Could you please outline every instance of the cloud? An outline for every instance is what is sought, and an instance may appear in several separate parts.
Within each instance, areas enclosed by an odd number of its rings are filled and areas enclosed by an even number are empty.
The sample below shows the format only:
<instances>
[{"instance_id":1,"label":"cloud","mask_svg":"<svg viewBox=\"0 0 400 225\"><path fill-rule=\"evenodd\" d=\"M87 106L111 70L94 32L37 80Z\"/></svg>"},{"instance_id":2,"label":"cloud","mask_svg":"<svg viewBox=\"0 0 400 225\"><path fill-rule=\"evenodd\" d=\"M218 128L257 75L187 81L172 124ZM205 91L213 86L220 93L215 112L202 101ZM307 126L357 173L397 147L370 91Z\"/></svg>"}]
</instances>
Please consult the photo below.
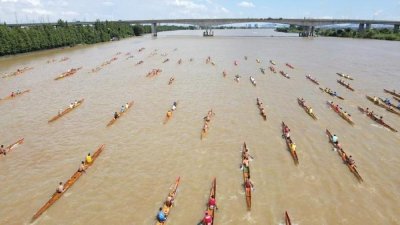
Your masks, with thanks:
<instances>
[{"instance_id":1,"label":"cloud","mask_svg":"<svg viewBox=\"0 0 400 225\"><path fill-rule=\"evenodd\" d=\"M108 1L104 1L106 2L102 2L102 5L107 6L113 6L114 4L114 2Z\"/></svg>"},{"instance_id":2,"label":"cloud","mask_svg":"<svg viewBox=\"0 0 400 225\"><path fill-rule=\"evenodd\" d=\"M166 4L183 8L187 10L205 10L208 8L205 5L201 4L194 3L193 1L183 0L172 0L174 1L170 1Z\"/></svg>"},{"instance_id":3,"label":"cloud","mask_svg":"<svg viewBox=\"0 0 400 225\"><path fill-rule=\"evenodd\" d=\"M26 2L27 2L34 6L38 6L42 4L41 3L40 0L26 0Z\"/></svg>"},{"instance_id":4,"label":"cloud","mask_svg":"<svg viewBox=\"0 0 400 225\"><path fill-rule=\"evenodd\" d=\"M68 6L68 2L63 0L49 0L48 2L47 0L47 5L52 6Z\"/></svg>"},{"instance_id":5,"label":"cloud","mask_svg":"<svg viewBox=\"0 0 400 225\"><path fill-rule=\"evenodd\" d=\"M78 12L70 11L64 11L60 13L64 16L76 16L80 14Z\"/></svg>"},{"instance_id":6,"label":"cloud","mask_svg":"<svg viewBox=\"0 0 400 225\"><path fill-rule=\"evenodd\" d=\"M221 7L220 10L225 13L229 13L230 11L224 7Z\"/></svg>"},{"instance_id":7,"label":"cloud","mask_svg":"<svg viewBox=\"0 0 400 225\"><path fill-rule=\"evenodd\" d=\"M241 1L243 2L238 3L238 6L248 8L252 8L256 6L251 2L245 1Z\"/></svg>"},{"instance_id":8,"label":"cloud","mask_svg":"<svg viewBox=\"0 0 400 225\"><path fill-rule=\"evenodd\" d=\"M372 14L375 16L378 16L384 11L382 10L381 9L376 11Z\"/></svg>"},{"instance_id":9,"label":"cloud","mask_svg":"<svg viewBox=\"0 0 400 225\"><path fill-rule=\"evenodd\" d=\"M51 15L54 13L52 12L44 9L38 8L25 8L21 10L23 12L29 14L45 15Z\"/></svg>"},{"instance_id":10,"label":"cloud","mask_svg":"<svg viewBox=\"0 0 400 225\"><path fill-rule=\"evenodd\" d=\"M41 1L39 0L0 0L0 2L7 3L27 3L34 6L37 6L41 5Z\"/></svg>"}]
</instances>

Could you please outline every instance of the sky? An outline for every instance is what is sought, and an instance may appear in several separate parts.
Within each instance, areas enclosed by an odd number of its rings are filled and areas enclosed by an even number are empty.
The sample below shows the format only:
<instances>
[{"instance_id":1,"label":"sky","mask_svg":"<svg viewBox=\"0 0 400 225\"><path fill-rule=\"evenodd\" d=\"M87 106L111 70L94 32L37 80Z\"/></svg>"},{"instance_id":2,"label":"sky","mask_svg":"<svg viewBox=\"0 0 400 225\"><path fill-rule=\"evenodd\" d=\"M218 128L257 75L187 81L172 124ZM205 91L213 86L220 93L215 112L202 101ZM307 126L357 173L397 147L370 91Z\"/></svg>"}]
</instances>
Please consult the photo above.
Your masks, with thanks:
<instances>
[{"instance_id":1,"label":"sky","mask_svg":"<svg viewBox=\"0 0 400 225\"><path fill-rule=\"evenodd\" d=\"M0 0L0 23L5 23L50 22L54 22L60 19L71 21L118 20L152 19L227 18L296 18L357 19L396 20L400 21L400 0L282 0L278 1L266 0L247 0L243 1L239 0Z\"/></svg>"}]
</instances>

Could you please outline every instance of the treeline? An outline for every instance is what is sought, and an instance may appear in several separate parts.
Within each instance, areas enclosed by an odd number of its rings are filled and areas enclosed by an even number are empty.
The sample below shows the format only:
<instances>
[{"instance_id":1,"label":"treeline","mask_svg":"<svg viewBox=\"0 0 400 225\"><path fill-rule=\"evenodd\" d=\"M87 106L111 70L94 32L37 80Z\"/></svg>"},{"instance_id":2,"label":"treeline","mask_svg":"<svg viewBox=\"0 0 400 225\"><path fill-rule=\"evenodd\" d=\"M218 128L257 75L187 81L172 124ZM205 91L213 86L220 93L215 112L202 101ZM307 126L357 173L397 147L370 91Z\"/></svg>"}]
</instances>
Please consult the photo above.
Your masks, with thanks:
<instances>
[{"instance_id":1,"label":"treeline","mask_svg":"<svg viewBox=\"0 0 400 225\"><path fill-rule=\"evenodd\" d=\"M112 39L117 39L137 35L135 36L141 35L144 31L143 27L139 25L131 26L125 23L111 22L102 22L98 21L93 25L70 25L66 22L59 20L56 26L48 25L44 25L29 27L9 27L5 25L0 25L0 56L54 48L68 46L73 46L79 44L91 44L101 42L109 41Z\"/></svg>"},{"instance_id":2,"label":"treeline","mask_svg":"<svg viewBox=\"0 0 400 225\"><path fill-rule=\"evenodd\" d=\"M316 34L322 36L338 37L357 38L371 39L390 40L395 40L400 41L400 33L396 33L391 29L386 28L380 29L372 29L361 31L361 32L355 29L345 28L347 29L318 29L316 30Z\"/></svg>"},{"instance_id":3,"label":"treeline","mask_svg":"<svg viewBox=\"0 0 400 225\"><path fill-rule=\"evenodd\" d=\"M49 49L67 46L73 46L79 44L91 44L124 38L134 36L139 36L145 33L151 33L151 26L132 25L134 26L121 22L102 22L98 21L91 25L71 25L64 21L59 20L55 26L51 25L44 25L28 27L9 27L5 24L0 26L0 56L22 53L40 50ZM190 27L168 26L159 26L156 30L161 31L184 29L190 29Z\"/></svg>"},{"instance_id":4,"label":"treeline","mask_svg":"<svg viewBox=\"0 0 400 225\"><path fill-rule=\"evenodd\" d=\"M299 33L304 31L303 27L294 25L290 25L289 27L279 27L274 30L278 32L291 33Z\"/></svg>"},{"instance_id":5,"label":"treeline","mask_svg":"<svg viewBox=\"0 0 400 225\"><path fill-rule=\"evenodd\" d=\"M185 26L167 25L161 25L157 26L157 32L169 31L180 30L194 30L197 28L194 26ZM145 33L151 33L151 26L147 26L147 24L144 28Z\"/></svg>"}]
</instances>

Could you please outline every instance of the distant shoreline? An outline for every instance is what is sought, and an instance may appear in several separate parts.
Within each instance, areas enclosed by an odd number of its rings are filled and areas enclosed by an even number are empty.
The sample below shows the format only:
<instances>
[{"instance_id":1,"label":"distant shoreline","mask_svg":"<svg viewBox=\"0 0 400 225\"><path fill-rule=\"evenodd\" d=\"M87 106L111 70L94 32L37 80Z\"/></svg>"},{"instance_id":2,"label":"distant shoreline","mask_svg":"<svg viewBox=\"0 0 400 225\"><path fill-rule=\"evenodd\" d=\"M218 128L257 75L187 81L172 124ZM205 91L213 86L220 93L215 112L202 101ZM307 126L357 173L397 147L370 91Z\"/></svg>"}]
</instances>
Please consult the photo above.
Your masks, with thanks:
<instances>
[{"instance_id":1,"label":"distant shoreline","mask_svg":"<svg viewBox=\"0 0 400 225\"><path fill-rule=\"evenodd\" d=\"M347 29L316 29L314 37L315 36L332 37L345 38L366 39L381 40L396 41L400 41L400 33L396 33L392 30L386 28L382 29L375 29L365 30L361 32L357 30L353 30L349 28L345 28ZM292 29L288 28L284 29L277 29L279 28L275 29L276 32L287 33L301 33L302 31L303 30L296 29Z\"/></svg>"}]
</instances>

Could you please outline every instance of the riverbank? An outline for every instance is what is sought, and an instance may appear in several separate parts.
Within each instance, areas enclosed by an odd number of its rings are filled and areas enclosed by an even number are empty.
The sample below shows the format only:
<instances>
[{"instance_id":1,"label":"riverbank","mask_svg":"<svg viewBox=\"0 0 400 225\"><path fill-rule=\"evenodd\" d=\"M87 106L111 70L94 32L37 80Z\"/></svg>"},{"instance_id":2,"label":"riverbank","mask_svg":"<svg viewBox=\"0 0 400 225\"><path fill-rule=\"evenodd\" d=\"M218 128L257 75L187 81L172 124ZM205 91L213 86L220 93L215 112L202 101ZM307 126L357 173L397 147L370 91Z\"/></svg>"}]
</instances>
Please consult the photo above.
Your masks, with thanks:
<instances>
[{"instance_id":1,"label":"riverbank","mask_svg":"<svg viewBox=\"0 0 400 225\"><path fill-rule=\"evenodd\" d=\"M92 44L118 40L129 37L140 36L147 33L151 33L151 26L133 25L132 27L130 24L119 22L97 21L95 24L87 26L79 25L71 25L64 21L58 20L57 26L45 25L41 25L33 27L9 27L5 24L0 26L0 52L0 56L12 55L43 50L60 48L65 47L72 47L81 44ZM173 30L190 29L189 28L177 26L159 26L158 29L160 32Z\"/></svg>"},{"instance_id":2,"label":"riverbank","mask_svg":"<svg viewBox=\"0 0 400 225\"><path fill-rule=\"evenodd\" d=\"M384 40L400 41L400 32L395 33L393 30L385 28L381 29L373 29L361 31L361 32L357 30L349 28L341 29L334 28L330 29L323 29L317 28L315 32L314 36L340 37L349 38L371 39ZM289 33L301 33L305 30L300 26L291 25L288 27L280 27L275 29L276 32Z\"/></svg>"},{"instance_id":3,"label":"riverbank","mask_svg":"<svg viewBox=\"0 0 400 225\"><path fill-rule=\"evenodd\" d=\"M345 29L318 29L316 30L316 34L322 36L336 37L355 38L368 39L389 40L396 41L400 41L400 33L394 33L394 31L386 28L382 29L372 29L360 32L361 31L350 29L351 28L347 28Z\"/></svg>"}]
</instances>

